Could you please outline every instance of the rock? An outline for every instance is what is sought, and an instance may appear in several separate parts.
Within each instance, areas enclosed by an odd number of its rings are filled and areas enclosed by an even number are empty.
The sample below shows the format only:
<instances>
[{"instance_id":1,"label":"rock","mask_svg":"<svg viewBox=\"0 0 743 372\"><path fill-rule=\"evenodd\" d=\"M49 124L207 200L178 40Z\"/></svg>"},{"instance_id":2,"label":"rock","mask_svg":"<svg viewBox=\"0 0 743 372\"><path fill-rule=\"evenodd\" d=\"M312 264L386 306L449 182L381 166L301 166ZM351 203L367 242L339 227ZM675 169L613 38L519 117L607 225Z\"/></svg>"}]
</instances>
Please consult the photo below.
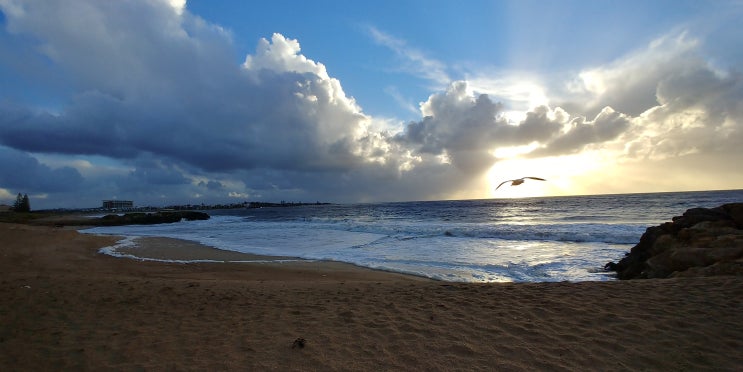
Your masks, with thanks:
<instances>
[{"instance_id":1,"label":"rock","mask_svg":"<svg viewBox=\"0 0 743 372\"><path fill-rule=\"evenodd\" d=\"M604 268L609 271L616 271L619 279L660 278L688 276L743 275L743 203L732 203L713 208L695 208L687 210L682 216L673 217L672 221L653 227L649 227L629 253L617 263L609 262Z\"/></svg>"},{"instance_id":2,"label":"rock","mask_svg":"<svg viewBox=\"0 0 743 372\"><path fill-rule=\"evenodd\" d=\"M720 207L731 217L731 218L739 229L743 229L743 203L735 203L731 204L727 204Z\"/></svg>"},{"instance_id":3,"label":"rock","mask_svg":"<svg viewBox=\"0 0 743 372\"><path fill-rule=\"evenodd\" d=\"M122 215L107 215L97 220L92 220L92 225L101 225L105 226L139 224L154 224L179 222L184 219L189 221L198 220L205 220L211 217L207 214L202 212L190 211L165 211L167 212L145 213L129 213Z\"/></svg>"}]
</instances>

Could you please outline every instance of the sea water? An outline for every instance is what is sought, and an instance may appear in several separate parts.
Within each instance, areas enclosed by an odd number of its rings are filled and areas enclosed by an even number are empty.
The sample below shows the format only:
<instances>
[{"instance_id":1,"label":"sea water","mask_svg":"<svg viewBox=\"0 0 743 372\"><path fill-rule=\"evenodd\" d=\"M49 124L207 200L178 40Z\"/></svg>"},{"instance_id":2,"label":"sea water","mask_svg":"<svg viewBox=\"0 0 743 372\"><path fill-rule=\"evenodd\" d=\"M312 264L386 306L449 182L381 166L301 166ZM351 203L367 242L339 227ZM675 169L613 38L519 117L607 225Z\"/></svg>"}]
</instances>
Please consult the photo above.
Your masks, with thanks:
<instances>
[{"instance_id":1,"label":"sea water","mask_svg":"<svg viewBox=\"0 0 743 372\"><path fill-rule=\"evenodd\" d=\"M731 202L743 202L743 190L504 199L317 205L247 209L212 210L210 220L154 225L137 225L93 228L85 231L89 233L118 235L130 237L157 236L191 240L221 249L256 254L345 262L371 268L411 274L452 282L499 282L594 281L613 280L613 275L602 269L607 262L620 260L639 240L646 228L665 222L693 207L714 207Z\"/></svg>"}]
</instances>

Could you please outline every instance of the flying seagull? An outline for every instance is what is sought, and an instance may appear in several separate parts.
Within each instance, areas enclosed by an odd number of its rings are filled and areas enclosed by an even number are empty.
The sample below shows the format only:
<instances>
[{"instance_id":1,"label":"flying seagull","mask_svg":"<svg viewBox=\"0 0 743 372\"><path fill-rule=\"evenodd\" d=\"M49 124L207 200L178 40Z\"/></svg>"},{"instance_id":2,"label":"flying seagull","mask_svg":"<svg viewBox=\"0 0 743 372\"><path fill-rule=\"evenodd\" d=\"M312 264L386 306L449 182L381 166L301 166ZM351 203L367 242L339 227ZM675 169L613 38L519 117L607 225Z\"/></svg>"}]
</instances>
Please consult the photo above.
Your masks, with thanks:
<instances>
[{"instance_id":1,"label":"flying seagull","mask_svg":"<svg viewBox=\"0 0 743 372\"><path fill-rule=\"evenodd\" d=\"M496 190L506 183L511 182L511 186L517 186L523 184L525 181L525 179L530 179L542 181L546 181L545 179L536 177L522 177L522 178L504 181L496 187Z\"/></svg>"}]
</instances>

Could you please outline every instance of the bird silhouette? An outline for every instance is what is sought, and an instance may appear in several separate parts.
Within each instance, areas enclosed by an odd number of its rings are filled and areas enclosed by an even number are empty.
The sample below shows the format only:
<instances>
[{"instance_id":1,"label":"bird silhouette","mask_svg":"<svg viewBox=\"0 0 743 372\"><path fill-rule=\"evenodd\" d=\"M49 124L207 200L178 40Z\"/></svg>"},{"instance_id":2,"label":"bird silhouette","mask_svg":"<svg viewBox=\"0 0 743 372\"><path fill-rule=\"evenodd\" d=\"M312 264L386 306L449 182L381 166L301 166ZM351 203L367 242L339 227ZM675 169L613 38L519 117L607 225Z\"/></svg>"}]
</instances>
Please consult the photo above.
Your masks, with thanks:
<instances>
[{"instance_id":1,"label":"bird silhouette","mask_svg":"<svg viewBox=\"0 0 743 372\"><path fill-rule=\"evenodd\" d=\"M506 183L511 182L511 186L517 186L523 184L525 181L525 179L530 179L542 181L546 181L546 179L535 177L523 177L518 179L508 180L503 182L496 187L496 190Z\"/></svg>"}]
</instances>

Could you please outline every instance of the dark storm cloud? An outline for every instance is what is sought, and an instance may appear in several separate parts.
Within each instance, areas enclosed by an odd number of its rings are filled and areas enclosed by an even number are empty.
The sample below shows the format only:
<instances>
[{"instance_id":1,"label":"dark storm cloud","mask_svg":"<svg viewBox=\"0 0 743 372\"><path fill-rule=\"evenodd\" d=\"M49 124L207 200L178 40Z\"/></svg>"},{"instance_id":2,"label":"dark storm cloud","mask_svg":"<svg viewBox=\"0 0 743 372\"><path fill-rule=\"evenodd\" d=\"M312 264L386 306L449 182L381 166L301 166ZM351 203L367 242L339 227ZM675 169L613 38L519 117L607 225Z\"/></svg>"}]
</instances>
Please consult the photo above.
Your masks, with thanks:
<instances>
[{"instance_id":1,"label":"dark storm cloud","mask_svg":"<svg viewBox=\"0 0 743 372\"><path fill-rule=\"evenodd\" d=\"M0 143L25 151L68 154L94 154L115 157L133 157L137 151L122 141L123 132L122 123L127 122L128 111L117 109L109 98L92 92L77 98L69 111L60 115L55 115L42 111L36 111L7 104L0 106Z\"/></svg>"},{"instance_id":2,"label":"dark storm cloud","mask_svg":"<svg viewBox=\"0 0 743 372\"><path fill-rule=\"evenodd\" d=\"M207 181L209 182L200 181L198 185L206 188L209 190L221 190L225 188L225 186L220 182L212 180Z\"/></svg>"},{"instance_id":3,"label":"dark storm cloud","mask_svg":"<svg viewBox=\"0 0 743 372\"><path fill-rule=\"evenodd\" d=\"M54 169L40 163L34 158L22 152L1 146L0 147L0 185L16 192L60 192L73 190L78 188L83 182L83 178L76 169L69 167L62 167Z\"/></svg>"},{"instance_id":4,"label":"dark storm cloud","mask_svg":"<svg viewBox=\"0 0 743 372\"><path fill-rule=\"evenodd\" d=\"M130 177L142 184L150 186L169 185L174 185L189 184L190 180L184 177L183 174L172 166L152 165L147 167L139 167L130 173Z\"/></svg>"}]
</instances>

